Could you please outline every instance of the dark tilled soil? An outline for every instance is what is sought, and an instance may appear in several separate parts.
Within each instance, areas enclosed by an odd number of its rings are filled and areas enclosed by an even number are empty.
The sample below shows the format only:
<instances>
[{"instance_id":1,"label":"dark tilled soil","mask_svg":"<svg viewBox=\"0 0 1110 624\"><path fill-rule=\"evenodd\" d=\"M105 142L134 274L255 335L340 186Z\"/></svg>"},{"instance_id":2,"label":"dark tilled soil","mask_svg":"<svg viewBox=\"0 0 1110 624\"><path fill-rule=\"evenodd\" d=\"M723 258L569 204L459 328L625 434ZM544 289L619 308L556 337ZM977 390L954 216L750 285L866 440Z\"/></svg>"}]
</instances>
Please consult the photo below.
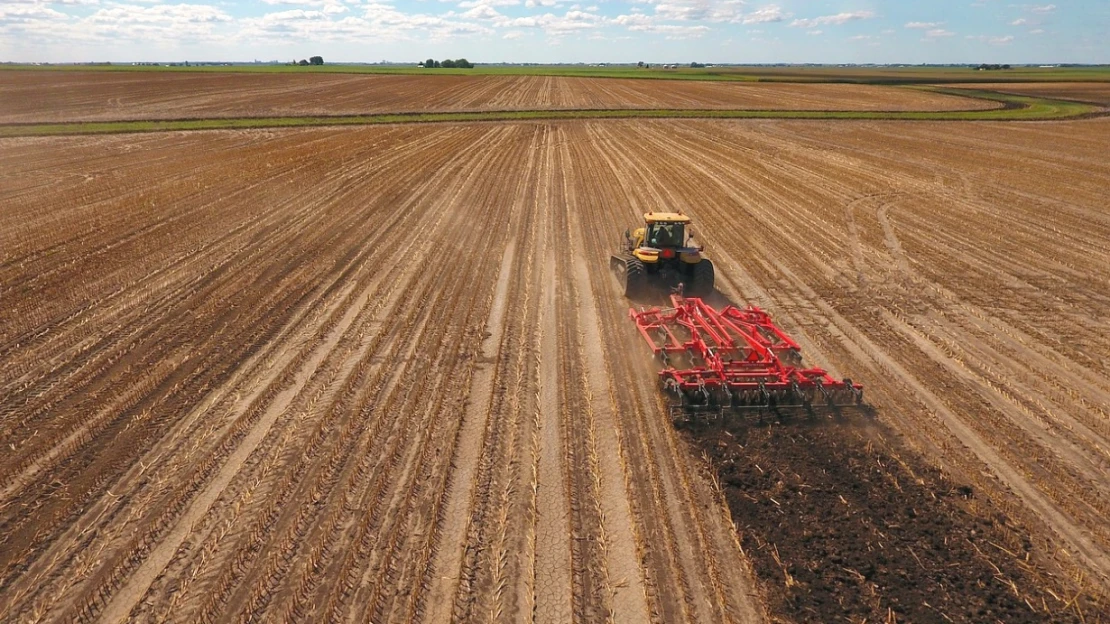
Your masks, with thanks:
<instances>
[{"instance_id":1,"label":"dark tilled soil","mask_svg":"<svg viewBox=\"0 0 1110 624\"><path fill-rule=\"evenodd\" d=\"M715 426L690 427L689 438L712 459L745 548L778 622L964 622L968 624L1099 621L1097 606L1067 607L1070 596L1062 583L1037 566L1032 544L1019 527L976 495L972 488L951 480L884 435L870 419L856 422L821 420L814 422L721 429Z\"/></svg>"}]
</instances>

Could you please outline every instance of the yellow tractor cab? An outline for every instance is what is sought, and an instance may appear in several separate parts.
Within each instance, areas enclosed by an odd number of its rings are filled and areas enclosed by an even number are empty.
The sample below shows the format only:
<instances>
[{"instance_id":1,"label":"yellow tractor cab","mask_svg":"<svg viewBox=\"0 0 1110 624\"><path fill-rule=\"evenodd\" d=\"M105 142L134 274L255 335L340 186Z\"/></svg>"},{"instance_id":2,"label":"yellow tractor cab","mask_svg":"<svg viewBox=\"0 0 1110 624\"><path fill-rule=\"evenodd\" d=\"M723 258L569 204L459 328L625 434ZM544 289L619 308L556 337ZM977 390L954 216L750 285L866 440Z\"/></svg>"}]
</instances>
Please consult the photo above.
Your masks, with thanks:
<instances>
[{"instance_id":1,"label":"yellow tractor cab","mask_svg":"<svg viewBox=\"0 0 1110 624\"><path fill-rule=\"evenodd\" d=\"M702 255L703 248L695 242L690 226L691 218L681 212L651 212L644 214L645 225L631 232L626 230L619 252L611 256L611 269L622 282L626 296L633 296L649 285L676 287L681 284L685 293L691 296L703 297L713 292L714 284L714 271L712 263Z\"/></svg>"}]
</instances>

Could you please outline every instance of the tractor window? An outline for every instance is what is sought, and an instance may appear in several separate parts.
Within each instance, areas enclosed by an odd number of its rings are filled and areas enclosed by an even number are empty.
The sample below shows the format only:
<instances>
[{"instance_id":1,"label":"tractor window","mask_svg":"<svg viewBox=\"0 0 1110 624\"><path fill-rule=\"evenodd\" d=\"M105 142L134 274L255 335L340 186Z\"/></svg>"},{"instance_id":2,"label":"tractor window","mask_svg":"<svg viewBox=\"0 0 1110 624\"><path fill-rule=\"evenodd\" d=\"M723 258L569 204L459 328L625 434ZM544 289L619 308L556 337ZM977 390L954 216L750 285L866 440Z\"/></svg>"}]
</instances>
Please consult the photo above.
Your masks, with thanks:
<instances>
[{"instance_id":1,"label":"tractor window","mask_svg":"<svg viewBox=\"0 0 1110 624\"><path fill-rule=\"evenodd\" d=\"M672 247L679 247L683 245L684 239L684 223L656 223L649 225L646 238L648 246L657 248Z\"/></svg>"}]
</instances>

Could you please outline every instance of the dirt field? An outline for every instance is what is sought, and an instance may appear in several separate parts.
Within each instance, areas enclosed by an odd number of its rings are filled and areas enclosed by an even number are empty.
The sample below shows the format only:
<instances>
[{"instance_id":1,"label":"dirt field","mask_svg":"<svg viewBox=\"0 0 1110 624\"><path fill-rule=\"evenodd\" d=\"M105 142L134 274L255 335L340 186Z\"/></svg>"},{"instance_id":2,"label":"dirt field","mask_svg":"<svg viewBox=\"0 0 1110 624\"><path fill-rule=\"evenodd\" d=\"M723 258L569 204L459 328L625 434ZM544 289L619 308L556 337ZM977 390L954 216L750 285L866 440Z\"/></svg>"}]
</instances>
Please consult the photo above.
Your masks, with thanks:
<instances>
[{"instance_id":1,"label":"dirt field","mask_svg":"<svg viewBox=\"0 0 1110 624\"><path fill-rule=\"evenodd\" d=\"M1110 83L1104 82L1076 82L1074 83L996 83L948 85L947 86L977 89L986 89L999 92L1078 101L1110 106Z\"/></svg>"},{"instance_id":2,"label":"dirt field","mask_svg":"<svg viewBox=\"0 0 1110 624\"><path fill-rule=\"evenodd\" d=\"M4 140L0 154L0 369L0 620L420 620L659 621L828 621L871 614L927 619L935 610L957 622L1095 620L1110 585L1110 379L1110 293L1108 120L1045 124L841 122L587 122L411 126ZM664 416L651 365L605 262L620 232L648 208L686 208L717 265L721 297L765 307L801 343L808 360L865 383L875 424L730 433L677 431ZM861 515L817 515L805 504L783 516L746 512L741 500L803 486L840 493ZM825 549L851 547L841 579L803 573L814 551L781 538L783 522L815 532ZM871 527L898 540L896 563L864 570L874 538ZM936 522L894 522L876 510L902 501ZM785 472L776 483L736 481L752 464ZM911 550L931 576L923 598L917 573L899 574ZM860 518L871 518L860 533L837 535ZM937 572L951 560L965 562L960 575ZM918 553L920 543L951 554Z\"/></svg>"},{"instance_id":3,"label":"dirt field","mask_svg":"<svg viewBox=\"0 0 1110 624\"><path fill-rule=\"evenodd\" d=\"M0 123L229 117L486 110L668 108L687 109L884 110L977 110L997 107L991 102L922 92L901 88L863 85L736 83L528 76L427 76L381 75L116 72L0 71Z\"/></svg>"},{"instance_id":4,"label":"dirt field","mask_svg":"<svg viewBox=\"0 0 1110 624\"><path fill-rule=\"evenodd\" d=\"M694 428L692 438L715 461L746 551L767 586L772 611L795 621L1023 622L1097 622L1099 605L1081 601L1081 609L1061 609L1057 583L1028 563L1036 553L1022 526L977 497L974 488L946 476L903 449L865 419L807 421L800 418L781 426Z\"/></svg>"}]
</instances>

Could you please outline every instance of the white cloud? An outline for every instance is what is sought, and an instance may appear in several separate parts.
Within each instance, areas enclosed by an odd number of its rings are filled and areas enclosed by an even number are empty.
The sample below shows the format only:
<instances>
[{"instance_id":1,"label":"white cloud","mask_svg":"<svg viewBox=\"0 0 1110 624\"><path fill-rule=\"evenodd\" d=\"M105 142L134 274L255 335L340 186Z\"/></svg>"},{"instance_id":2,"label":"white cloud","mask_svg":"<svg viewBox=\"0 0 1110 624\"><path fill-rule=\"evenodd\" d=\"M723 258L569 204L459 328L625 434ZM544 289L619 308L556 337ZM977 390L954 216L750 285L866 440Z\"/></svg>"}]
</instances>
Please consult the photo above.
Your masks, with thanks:
<instances>
[{"instance_id":1,"label":"white cloud","mask_svg":"<svg viewBox=\"0 0 1110 624\"><path fill-rule=\"evenodd\" d=\"M793 61L830 41L840 41L843 48L858 53L865 45L914 46L918 36L925 42L964 41L968 27L956 12L940 21L889 22L875 3L820 10L818 3L789 3L784 0L624 0L624 4L591 4L596 0L442 0L399 3L392 0L263 0L250 6L215 0L0 0L0 54L30 59L89 58L89 51L106 60L141 58L194 58L197 50L229 58L269 58L284 49L291 55L306 44L341 42L321 50L325 57L364 61L364 54L399 60L409 51L430 48L429 42L451 40L452 53L501 60L501 49L528 50L528 59L579 60L586 49L599 60L625 45L599 46L592 41L631 39L628 50L640 57L672 49L696 51L704 47L716 50L730 36L752 40L764 31L775 33L775 22L806 34L804 45L756 50L759 54L788 56ZM995 22L1003 34L966 37L983 45L1002 46L1039 35L1042 43L1060 35L1059 28L1044 32L1062 10L1054 4L1010 4L990 0L1004 17ZM691 39L702 37L702 43L667 46L661 39ZM568 40L563 48L550 48L542 44L557 43L560 38ZM516 42L541 43L535 51ZM625 15L610 17L616 7Z\"/></svg>"},{"instance_id":2,"label":"white cloud","mask_svg":"<svg viewBox=\"0 0 1110 624\"><path fill-rule=\"evenodd\" d=\"M700 37L711 29L705 25L692 26L665 24L660 23L660 18L639 14L626 14L610 19L608 23L627 27L629 31L662 34L669 39L683 39Z\"/></svg>"},{"instance_id":3,"label":"white cloud","mask_svg":"<svg viewBox=\"0 0 1110 624\"><path fill-rule=\"evenodd\" d=\"M92 22L117 25L128 24L189 24L219 22L229 22L233 19L223 11L213 6L188 4L143 6L119 4L108 8L100 9L87 19Z\"/></svg>"},{"instance_id":4,"label":"white cloud","mask_svg":"<svg viewBox=\"0 0 1110 624\"><path fill-rule=\"evenodd\" d=\"M696 38L700 37L711 29L706 26L686 26L661 24L657 25L638 27L631 27L630 30L659 34L665 35L667 39L677 40L682 39Z\"/></svg>"},{"instance_id":5,"label":"white cloud","mask_svg":"<svg viewBox=\"0 0 1110 624\"><path fill-rule=\"evenodd\" d=\"M567 11L562 17L550 13L512 18L504 16L494 22L497 27L508 28L531 28L542 29L549 37L557 37L570 33L594 29L602 25L604 18L597 14L581 11Z\"/></svg>"},{"instance_id":6,"label":"white cloud","mask_svg":"<svg viewBox=\"0 0 1110 624\"><path fill-rule=\"evenodd\" d=\"M614 24L626 26L632 26L652 24L655 21L651 17L641 14L627 14L617 16L611 20Z\"/></svg>"},{"instance_id":7,"label":"white cloud","mask_svg":"<svg viewBox=\"0 0 1110 624\"><path fill-rule=\"evenodd\" d=\"M695 21L713 23L757 24L784 21L787 16L781 7L774 4L763 6L750 12L745 13L745 3L741 0L646 0L655 4L654 11L656 16L665 21Z\"/></svg>"},{"instance_id":8,"label":"white cloud","mask_svg":"<svg viewBox=\"0 0 1110 624\"><path fill-rule=\"evenodd\" d=\"M673 0L655 5L655 14L664 20L673 21L709 21L713 22L728 21L736 16L738 7L735 3L710 4L702 1Z\"/></svg>"},{"instance_id":9,"label":"white cloud","mask_svg":"<svg viewBox=\"0 0 1110 624\"><path fill-rule=\"evenodd\" d=\"M286 6L307 7L320 8L325 14L332 15L338 15L349 11L349 8L337 0L262 0L262 3L273 6Z\"/></svg>"},{"instance_id":10,"label":"white cloud","mask_svg":"<svg viewBox=\"0 0 1110 624\"><path fill-rule=\"evenodd\" d=\"M390 4L372 3L361 6L361 15L341 17L322 11L310 11L296 10L279 12L241 20L238 37L241 41L268 43L277 38L295 41L361 43L370 40L389 42L435 42L476 35L493 35L496 31L487 24L505 18L484 2L475 2L466 15L447 14L441 15L402 12Z\"/></svg>"},{"instance_id":11,"label":"white cloud","mask_svg":"<svg viewBox=\"0 0 1110 624\"><path fill-rule=\"evenodd\" d=\"M680 21L705 19L709 10L708 5L691 5L660 3L655 6L655 14L662 19Z\"/></svg>"},{"instance_id":12,"label":"white cloud","mask_svg":"<svg viewBox=\"0 0 1110 624\"><path fill-rule=\"evenodd\" d=\"M857 11L853 12L846 12L837 14L805 19L796 19L789 25L793 27L811 28L815 26L828 25L843 25L847 22L875 18L875 13L871 11Z\"/></svg>"},{"instance_id":13,"label":"white cloud","mask_svg":"<svg viewBox=\"0 0 1110 624\"><path fill-rule=\"evenodd\" d=\"M124 45L165 48L188 44L206 44L227 43L232 18L220 8L208 5L188 4L159 4L148 6L133 4L116 4L99 8L86 16L66 14L46 6L46 2L0 4L0 33L25 45L56 45L70 47L77 45L116 48Z\"/></svg>"},{"instance_id":14,"label":"white cloud","mask_svg":"<svg viewBox=\"0 0 1110 624\"><path fill-rule=\"evenodd\" d=\"M466 0L458 3L459 8L472 8L480 6L498 7L511 6L515 6L520 4L520 0Z\"/></svg>"},{"instance_id":15,"label":"white cloud","mask_svg":"<svg viewBox=\"0 0 1110 624\"><path fill-rule=\"evenodd\" d=\"M48 20L68 19L67 15L39 4L0 4L0 22L5 22L35 20L50 19Z\"/></svg>"},{"instance_id":16,"label":"white cloud","mask_svg":"<svg viewBox=\"0 0 1110 624\"><path fill-rule=\"evenodd\" d=\"M327 16L321 11L307 11L303 9L293 9L289 10L266 14L262 19L265 23L274 24L284 22L292 22L316 20L326 20Z\"/></svg>"},{"instance_id":17,"label":"white cloud","mask_svg":"<svg viewBox=\"0 0 1110 624\"><path fill-rule=\"evenodd\" d=\"M488 20L502 17L502 15L495 9L487 5L478 5L461 14L462 17L472 19L486 19Z\"/></svg>"},{"instance_id":18,"label":"white cloud","mask_svg":"<svg viewBox=\"0 0 1110 624\"><path fill-rule=\"evenodd\" d=\"M1012 42L1015 38L1011 35L1001 36L975 35L969 35L965 37L970 40L975 40L994 45L1006 45Z\"/></svg>"},{"instance_id":19,"label":"white cloud","mask_svg":"<svg viewBox=\"0 0 1110 624\"><path fill-rule=\"evenodd\" d=\"M776 5L768 5L743 16L741 23L746 24L767 23L784 21L787 17L780 6Z\"/></svg>"}]
</instances>

